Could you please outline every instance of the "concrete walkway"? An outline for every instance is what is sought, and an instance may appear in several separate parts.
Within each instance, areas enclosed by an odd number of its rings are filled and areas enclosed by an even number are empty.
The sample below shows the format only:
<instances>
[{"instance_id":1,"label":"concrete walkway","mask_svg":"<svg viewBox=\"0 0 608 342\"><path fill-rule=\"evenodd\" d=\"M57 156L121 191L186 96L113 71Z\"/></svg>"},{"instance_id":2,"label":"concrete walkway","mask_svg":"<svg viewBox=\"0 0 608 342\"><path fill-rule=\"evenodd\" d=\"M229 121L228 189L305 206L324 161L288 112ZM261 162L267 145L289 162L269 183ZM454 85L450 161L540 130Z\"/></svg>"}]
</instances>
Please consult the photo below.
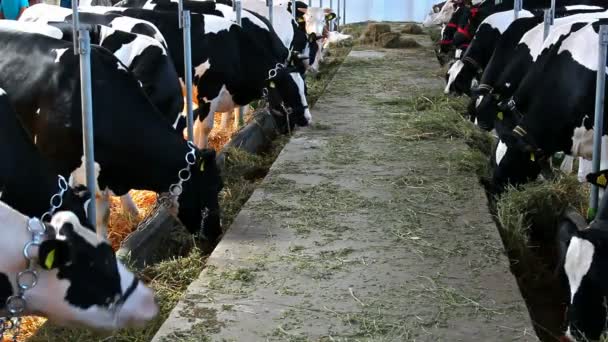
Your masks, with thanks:
<instances>
[{"instance_id":1,"label":"concrete walkway","mask_svg":"<svg viewBox=\"0 0 608 342\"><path fill-rule=\"evenodd\" d=\"M460 171L454 167L453 158L467 148L461 142L442 139L412 140L404 137L409 127L407 121L399 120L400 112L381 107L379 103L415 105L411 98L426 94L437 94L443 86L430 48L408 50L380 51L353 51L315 108L313 114L317 123L314 128L298 132L279 157L268 176L243 209L233 225L209 259L207 268L193 284L153 341L536 341L527 312L509 268L497 230L487 210L486 200L474 174Z\"/></svg>"}]
</instances>

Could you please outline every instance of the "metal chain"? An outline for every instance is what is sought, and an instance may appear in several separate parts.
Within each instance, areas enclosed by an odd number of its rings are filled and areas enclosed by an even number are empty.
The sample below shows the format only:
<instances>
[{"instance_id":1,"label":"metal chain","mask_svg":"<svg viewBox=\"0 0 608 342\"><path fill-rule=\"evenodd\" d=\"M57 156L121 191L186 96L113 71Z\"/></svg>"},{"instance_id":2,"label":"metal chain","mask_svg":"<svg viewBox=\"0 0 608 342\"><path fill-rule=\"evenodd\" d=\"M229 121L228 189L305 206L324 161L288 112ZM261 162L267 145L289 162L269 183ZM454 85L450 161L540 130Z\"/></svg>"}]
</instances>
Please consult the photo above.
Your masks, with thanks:
<instances>
[{"instance_id":1,"label":"metal chain","mask_svg":"<svg viewBox=\"0 0 608 342\"><path fill-rule=\"evenodd\" d=\"M50 209L41 216L41 220L44 222L50 222L52 216L58 208L59 209L63 204L63 196L68 189L68 183L63 176L59 175L58 178L58 183L59 191L51 197L50 202Z\"/></svg>"},{"instance_id":2,"label":"metal chain","mask_svg":"<svg viewBox=\"0 0 608 342\"><path fill-rule=\"evenodd\" d=\"M185 154L186 167L185 167L178 171L178 182L170 185L168 193L163 195L159 196L158 202L163 206L167 208L171 207L172 201L176 199L180 196L183 191L183 183L188 181L191 177L190 167L196 163L196 146L192 142L188 141L187 143L190 150Z\"/></svg>"},{"instance_id":3,"label":"metal chain","mask_svg":"<svg viewBox=\"0 0 608 342\"><path fill-rule=\"evenodd\" d=\"M27 262L27 268L16 275L17 293L7 298L6 302L6 306L9 316L5 317L0 317L0 338L4 338L4 334L9 330L13 330L13 341L16 342L21 331L21 317L26 307L25 292L35 287L38 281L38 273L36 270L36 263L37 257L32 254L31 247L39 247L43 241L46 234L46 227L40 219L36 218L30 218L27 223L27 228L33 238L24 245L23 254Z\"/></svg>"}]
</instances>

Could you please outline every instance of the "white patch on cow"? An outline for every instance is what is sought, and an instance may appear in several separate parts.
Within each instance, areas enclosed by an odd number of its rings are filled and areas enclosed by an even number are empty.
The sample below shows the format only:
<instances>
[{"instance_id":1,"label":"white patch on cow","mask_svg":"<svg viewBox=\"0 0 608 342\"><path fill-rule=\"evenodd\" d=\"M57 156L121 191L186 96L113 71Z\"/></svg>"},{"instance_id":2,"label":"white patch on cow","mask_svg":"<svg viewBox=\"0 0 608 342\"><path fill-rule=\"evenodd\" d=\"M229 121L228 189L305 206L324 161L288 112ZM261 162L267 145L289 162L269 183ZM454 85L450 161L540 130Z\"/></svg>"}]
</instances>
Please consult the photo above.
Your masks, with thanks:
<instances>
[{"instance_id":1,"label":"white patch on cow","mask_svg":"<svg viewBox=\"0 0 608 342\"><path fill-rule=\"evenodd\" d=\"M435 14L436 13L430 14L429 18L422 24L427 27L436 26L447 24L453 15L455 11L455 6L453 0L447 0L439 12Z\"/></svg>"},{"instance_id":2,"label":"white patch on cow","mask_svg":"<svg viewBox=\"0 0 608 342\"><path fill-rule=\"evenodd\" d=\"M206 61L202 63L195 67L195 71L194 76L195 77L201 78L211 66L209 62L209 59L206 60Z\"/></svg>"},{"instance_id":3,"label":"white patch on cow","mask_svg":"<svg viewBox=\"0 0 608 342\"><path fill-rule=\"evenodd\" d=\"M480 25L478 30L482 28L482 26L488 26L499 31L501 35L513 22L514 20L513 10L509 10L511 11L506 11L495 13L487 17ZM523 18L532 17L533 15L532 13L526 10L519 11L519 18Z\"/></svg>"},{"instance_id":4,"label":"white patch on cow","mask_svg":"<svg viewBox=\"0 0 608 342\"><path fill-rule=\"evenodd\" d=\"M464 66L464 64L461 60L457 60L450 68L448 71L448 79L447 84L444 91L445 94L449 94L452 85L455 81L457 77L462 70Z\"/></svg>"},{"instance_id":5,"label":"white patch on cow","mask_svg":"<svg viewBox=\"0 0 608 342\"><path fill-rule=\"evenodd\" d=\"M501 162L505 155L506 155L508 147L507 146L504 142L500 141L499 142L497 146L495 155L496 161L496 165L500 165Z\"/></svg>"},{"instance_id":6,"label":"white patch on cow","mask_svg":"<svg viewBox=\"0 0 608 342\"><path fill-rule=\"evenodd\" d=\"M291 24L295 22L291 13L286 10L286 5L276 4L276 0L273 9L273 28L276 33L286 48L290 48L293 40L294 32L294 26ZM243 9L249 10L268 19L268 8L264 2L256 1L243 1ZM243 11L244 14L247 11Z\"/></svg>"},{"instance_id":7,"label":"white patch on cow","mask_svg":"<svg viewBox=\"0 0 608 342\"><path fill-rule=\"evenodd\" d=\"M308 34L315 33L319 38L323 35L325 27L326 22L325 15L325 10L320 7L308 7L304 15L305 23L306 30Z\"/></svg>"},{"instance_id":8,"label":"white patch on cow","mask_svg":"<svg viewBox=\"0 0 608 342\"><path fill-rule=\"evenodd\" d=\"M143 24L149 27L155 31L154 38L160 43L164 46L168 46L163 36L156 26L151 23L147 21L137 19L129 17L118 17L111 21L109 26L115 29L124 31L128 32L132 32L133 27L138 24Z\"/></svg>"},{"instance_id":9,"label":"white patch on cow","mask_svg":"<svg viewBox=\"0 0 608 342\"><path fill-rule=\"evenodd\" d=\"M134 38L128 43L123 45L117 50L112 53L127 67L131 67L134 59L144 53L148 49L152 47L159 48L164 56L168 54L164 46L156 40L148 36L123 31L100 25L100 44L109 39L112 35L117 33L126 34Z\"/></svg>"},{"instance_id":10,"label":"white patch on cow","mask_svg":"<svg viewBox=\"0 0 608 342\"><path fill-rule=\"evenodd\" d=\"M475 103L476 108L480 108L479 107L481 104L484 98L484 95L480 95L480 97L479 95L476 101L476 105Z\"/></svg>"},{"instance_id":11,"label":"white patch on cow","mask_svg":"<svg viewBox=\"0 0 608 342\"><path fill-rule=\"evenodd\" d=\"M303 106L308 107L308 103L305 94L305 83L303 79L299 73L295 72L291 73L290 74L290 75L296 84L297 85L300 96ZM304 115L308 122L308 124L312 124L312 116L310 110L306 107L304 114Z\"/></svg>"},{"instance_id":12,"label":"white patch on cow","mask_svg":"<svg viewBox=\"0 0 608 342\"><path fill-rule=\"evenodd\" d=\"M527 32L522 37L519 44L527 46L530 51L533 61L536 61L541 52L545 49L549 48L557 43L562 37L571 32L572 26L578 22L591 22L600 18L604 18L608 17L608 12L597 12L593 13L584 13L555 19L555 23L552 27L549 35L545 41L544 36L544 24L540 24Z\"/></svg>"},{"instance_id":13,"label":"white patch on cow","mask_svg":"<svg viewBox=\"0 0 608 342\"><path fill-rule=\"evenodd\" d=\"M581 126L575 128L573 132L572 138L572 142L571 155L575 157L582 157L588 159L592 159L593 147L593 137L594 133L593 128L589 130L585 128L584 123L588 116L585 116L582 123L581 121Z\"/></svg>"},{"instance_id":14,"label":"white patch on cow","mask_svg":"<svg viewBox=\"0 0 608 342\"><path fill-rule=\"evenodd\" d=\"M572 11L579 10L577 11L584 10L600 10L603 8L598 6L580 5L568 5L570 6L565 6L566 11Z\"/></svg>"},{"instance_id":15,"label":"white patch on cow","mask_svg":"<svg viewBox=\"0 0 608 342\"><path fill-rule=\"evenodd\" d=\"M558 51L558 55L562 53L568 52L576 62L588 69L593 71L597 71L598 57L599 50L598 47L598 35L593 28L592 24L588 24L583 28L578 31L573 33L563 41Z\"/></svg>"},{"instance_id":16,"label":"white patch on cow","mask_svg":"<svg viewBox=\"0 0 608 342\"><path fill-rule=\"evenodd\" d=\"M56 39L63 39L63 33L58 28L42 24L22 21L6 20L0 20L0 29L5 30L11 31L31 33L40 34Z\"/></svg>"},{"instance_id":17,"label":"white patch on cow","mask_svg":"<svg viewBox=\"0 0 608 342\"><path fill-rule=\"evenodd\" d=\"M223 31L229 31L232 26L236 24L230 20L222 17L210 15L204 15L205 27L204 25L205 33L217 33Z\"/></svg>"},{"instance_id":18,"label":"white patch on cow","mask_svg":"<svg viewBox=\"0 0 608 342\"><path fill-rule=\"evenodd\" d=\"M511 83L510 82L506 82L505 85L506 88L510 88L511 87Z\"/></svg>"},{"instance_id":19,"label":"white patch on cow","mask_svg":"<svg viewBox=\"0 0 608 342\"><path fill-rule=\"evenodd\" d=\"M125 66L124 64L119 61L117 61L117 69L120 70L127 72L128 72L128 70Z\"/></svg>"},{"instance_id":20,"label":"white patch on cow","mask_svg":"<svg viewBox=\"0 0 608 342\"><path fill-rule=\"evenodd\" d=\"M0 89L0 96L5 96L7 94L5 90L1 88Z\"/></svg>"},{"instance_id":21,"label":"white patch on cow","mask_svg":"<svg viewBox=\"0 0 608 342\"><path fill-rule=\"evenodd\" d=\"M69 49L67 48L63 48L61 49L52 49L51 51L55 52L56 53L56 57L54 61L55 63L59 63L60 59L64 53Z\"/></svg>"},{"instance_id":22,"label":"white patch on cow","mask_svg":"<svg viewBox=\"0 0 608 342\"><path fill-rule=\"evenodd\" d=\"M595 250L594 245L588 241L574 236L571 240L567 251L564 268L567 276L570 287L571 301L573 304L573 300L581 284L583 278L589 270L592 263Z\"/></svg>"},{"instance_id":23,"label":"white patch on cow","mask_svg":"<svg viewBox=\"0 0 608 342\"><path fill-rule=\"evenodd\" d=\"M456 59L460 59L462 55L463 51L462 49L456 49L455 53L455 57Z\"/></svg>"},{"instance_id":24,"label":"white patch on cow","mask_svg":"<svg viewBox=\"0 0 608 342\"><path fill-rule=\"evenodd\" d=\"M36 135L35 133L34 137L33 141L34 139L34 144L37 144L37 133Z\"/></svg>"}]
</instances>

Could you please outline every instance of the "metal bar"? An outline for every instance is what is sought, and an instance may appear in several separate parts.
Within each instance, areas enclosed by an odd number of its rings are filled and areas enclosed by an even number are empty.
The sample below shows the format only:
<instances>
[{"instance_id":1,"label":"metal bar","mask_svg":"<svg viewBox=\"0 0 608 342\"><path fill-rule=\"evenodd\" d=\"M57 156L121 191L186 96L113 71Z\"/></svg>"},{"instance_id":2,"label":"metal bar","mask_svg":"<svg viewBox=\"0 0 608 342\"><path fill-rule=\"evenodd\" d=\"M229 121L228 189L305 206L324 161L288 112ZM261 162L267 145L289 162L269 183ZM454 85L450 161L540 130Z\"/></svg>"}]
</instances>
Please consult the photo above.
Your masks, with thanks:
<instances>
[{"instance_id":1,"label":"metal bar","mask_svg":"<svg viewBox=\"0 0 608 342\"><path fill-rule=\"evenodd\" d=\"M192 90L192 68L191 45L191 30L190 11L185 10L182 17L183 25L184 62L185 72L186 99L187 121L187 133L189 141L193 142L194 136L193 130L194 126Z\"/></svg>"},{"instance_id":2,"label":"metal bar","mask_svg":"<svg viewBox=\"0 0 608 342\"><path fill-rule=\"evenodd\" d=\"M238 115L235 116L234 123L235 128L238 129L244 125L244 107L240 106L238 109ZM236 21L239 26L243 25L242 24L242 1L240 0L235 0L234 3L236 15Z\"/></svg>"},{"instance_id":3,"label":"metal bar","mask_svg":"<svg viewBox=\"0 0 608 342\"><path fill-rule=\"evenodd\" d=\"M312 0L308 0L308 6L311 7L312 5Z\"/></svg>"},{"instance_id":4,"label":"metal bar","mask_svg":"<svg viewBox=\"0 0 608 342\"><path fill-rule=\"evenodd\" d=\"M323 5L323 0L319 0L319 7L321 7L322 9Z\"/></svg>"},{"instance_id":5,"label":"metal bar","mask_svg":"<svg viewBox=\"0 0 608 342\"><path fill-rule=\"evenodd\" d=\"M552 26L551 19L551 9L545 9L544 12L544 40L546 40L550 32L551 24Z\"/></svg>"},{"instance_id":6,"label":"metal bar","mask_svg":"<svg viewBox=\"0 0 608 342\"><path fill-rule=\"evenodd\" d=\"M344 1L343 6L343 25L346 25L346 19L347 21L346 14L346 2L347 4L346 0L342 0Z\"/></svg>"},{"instance_id":7,"label":"metal bar","mask_svg":"<svg viewBox=\"0 0 608 342\"><path fill-rule=\"evenodd\" d=\"M183 29L184 25L183 18L183 0L179 0L178 3L178 28Z\"/></svg>"},{"instance_id":8,"label":"metal bar","mask_svg":"<svg viewBox=\"0 0 608 342\"><path fill-rule=\"evenodd\" d=\"M266 0L267 2L269 16L269 20L271 25L274 26L273 17L273 11L274 13L273 4L273 0Z\"/></svg>"},{"instance_id":9,"label":"metal bar","mask_svg":"<svg viewBox=\"0 0 608 342\"><path fill-rule=\"evenodd\" d=\"M296 0L292 0L292 14L295 21L297 18L297 4Z\"/></svg>"},{"instance_id":10,"label":"metal bar","mask_svg":"<svg viewBox=\"0 0 608 342\"><path fill-rule=\"evenodd\" d=\"M329 27L330 31L334 31L335 29L335 20L331 20L330 23ZM329 7L333 13L333 0L330 0L329 5Z\"/></svg>"},{"instance_id":11,"label":"metal bar","mask_svg":"<svg viewBox=\"0 0 608 342\"><path fill-rule=\"evenodd\" d=\"M78 47L78 38L79 22L78 7L79 1L77 0L72 0L72 13L73 17L72 19L73 33L74 55L78 55L79 54Z\"/></svg>"},{"instance_id":12,"label":"metal bar","mask_svg":"<svg viewBox=\"0 0 608 342\"><path fill-rule=\"evenodd\" d=\"M92 197L95 198L96 192L95 160L94 153L94 132L92 108L91 66L90 55L90 39L88 30L78 30L78 40L80 60L81 99L83 140L83 150L85 159L86 179L86 185L90 192ZM96 200L89 201L87 213L91 224L96 230L98 236L103 239L106 239L107 233L103 227L96 227Z\"/></svg>"},{"instance_id":13,"label":"metal bar","mask_svg":"<svg viewBox=\"0 0 608 342\"><path fill-rule=\"evenodd\" d=\"M606 75L606 61L608 53L608 26L602 25L599 32L598 70L597 71L596 88L595 111L593 150L593 160L592 165L594 173L599 172L601 164L601 147L603 132L605 91ZM598 207L599 189L597 186L592 186L588 217L589 219L593 219L597 212Z\"/></svg>"},{"instance_id":14,"label":"metal bar","mask_svg":"<svg viewBox=\"0 0 608 342\"><path fill-rule=\"evenodd\" d=\"M336 30L339 30L339 28L341 21L340 22L341 18L341 0L337 0L337 9L336 13L337 17L335 23L336 21Z\"/></svg>"},{"instance_id":15,"label":"metal bar","mask_svg":"<svg viewBox=\"0 0 608 342\"><path fill-rule=\"evenodd\" d=\"M522 5L523 0L515 0L514 5L514 18L516 21L519 17L519 11L521 11L523 7L523 3Z\"/></svg>"}]
</instances>

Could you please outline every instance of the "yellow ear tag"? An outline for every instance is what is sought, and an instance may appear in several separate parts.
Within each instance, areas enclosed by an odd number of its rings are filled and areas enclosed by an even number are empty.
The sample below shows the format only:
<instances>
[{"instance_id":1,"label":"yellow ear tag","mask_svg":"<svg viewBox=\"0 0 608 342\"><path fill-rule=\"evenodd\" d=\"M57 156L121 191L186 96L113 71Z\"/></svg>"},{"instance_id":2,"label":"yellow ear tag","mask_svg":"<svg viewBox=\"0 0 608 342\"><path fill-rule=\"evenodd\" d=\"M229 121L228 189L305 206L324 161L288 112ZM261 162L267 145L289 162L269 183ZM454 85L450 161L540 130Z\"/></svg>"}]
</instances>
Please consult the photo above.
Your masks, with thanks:
<instances>
[{"instance_id":1,"label":"yellow ear tag","mask_svg":"<svg viewBox=\"0 0 608 342\"><path fill-rule=\"evenodd\" d=\"M200 171L203 172L205 168L205 162L203 161L201 162Z\"/></svg>"},{"instance_id":2,"label":"yellow ear tag","mask_svg":"<svg viewBox=\"0 0 608 342\"><path fill-rule=\"evenodd\" d=\"M608 180L604 174L602 174L596 179L597 184L602 186L605 187L608 182Z\"/></svg>"},{"instance_id":3,"label":"yellow ear tag","mask_svg":"<svg viewBox=\"0 0 608 342\"><path fill-rule=\"evenodd\" d=\"M274 82L270 82L270 86L271 88L275 88L276 87Z\"/></svg>"},{"instance_id":4,"label":"yellow ear tag","mask_svg":"<svg viewBox=\"0 0 608 342\"><path fill-rule=\"evenodd\" d=\"M498 119L502 121L504 119L504 115L503 112L498 112L497 117Z\"/></svg>"},{"instance_id":5,"label":"yellow ear tag","mask_svg":"<svg viewBox=\"0 0 608 342\"><path fill-rule=\"evenodd\" d=\"M531 152L530 155L530 160L534 162L535 160L535 156L533 152Z\"/></svg>"},{"instance_id":6,"label":"yellow ear tag","mask_svg":"<svg viewBox=\"0 0 608 342\"><path fill-rule=\"evenodd\" d=\"M47 255L44 263L47 269L51 269L53 267L55 255L55 249L52 249Z\"/></svg>"},{"instance_id":7,"label":"yellow ear tag","mask_svg":"<svg viewBox=\"0 0 608 342\"><path fill-rule=\"evenodd\" d=\"M297 22L298 21L299 22L303 22L306 21L302 18L298 18Z\"/></svg>"}]
</instances>

